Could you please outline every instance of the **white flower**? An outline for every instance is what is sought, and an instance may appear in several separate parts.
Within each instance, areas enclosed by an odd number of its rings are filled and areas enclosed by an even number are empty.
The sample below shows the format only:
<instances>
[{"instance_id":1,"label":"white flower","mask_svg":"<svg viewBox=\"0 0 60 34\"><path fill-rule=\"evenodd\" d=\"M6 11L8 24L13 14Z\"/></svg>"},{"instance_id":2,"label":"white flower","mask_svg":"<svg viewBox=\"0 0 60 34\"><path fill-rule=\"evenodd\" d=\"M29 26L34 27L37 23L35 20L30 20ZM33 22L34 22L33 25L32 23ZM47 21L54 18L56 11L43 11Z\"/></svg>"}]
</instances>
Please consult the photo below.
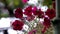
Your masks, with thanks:
<instances>
[{"instance_id":1,"label":"white flower","mask_svg":"<svg viewBox=\"0 0 60 34\"><path fill-rule=\"evenodd\" d=\"M41 9L41 11L46 12L48 8L47 6L42 6Z\"/></svg>"},{"instance_id":2,"label":"white flower","mask_svg":"<svg viewBox=\"0 0 60 34\"><path fill-rule=\"evenodd\" d=\"M24 23L23 30L28 31L29 27L29 26L25 24Z\"/></svg>"},{"instance_id":3,"label":"white flower","mask_svg":"<svg viewBox=\"0 0 60 34\"><path fill-rule=\"evenodd\" d=\"M37 25L37 23L34 23L34 27L38 26Z\"/></svg>"},{"instance_id":4,"label":"white flower","mask_svg":"<svg viewBox=\"0 0 60 34\"><path fill-rule=\"evenodd\" d=\"M29 0L27 3L31 5L32 4L36 5L38 2L38 0Z\"/></svg>"},{"instance_id":5,"label":"white flower","mask_svg":"<svg viewBox=\"0 0 60 34\"><path fill-rule=\"evenodd\" d=\"M43 23L44 22L44 18L40 18L40 23Z\"/></svg>"}]
</instances>

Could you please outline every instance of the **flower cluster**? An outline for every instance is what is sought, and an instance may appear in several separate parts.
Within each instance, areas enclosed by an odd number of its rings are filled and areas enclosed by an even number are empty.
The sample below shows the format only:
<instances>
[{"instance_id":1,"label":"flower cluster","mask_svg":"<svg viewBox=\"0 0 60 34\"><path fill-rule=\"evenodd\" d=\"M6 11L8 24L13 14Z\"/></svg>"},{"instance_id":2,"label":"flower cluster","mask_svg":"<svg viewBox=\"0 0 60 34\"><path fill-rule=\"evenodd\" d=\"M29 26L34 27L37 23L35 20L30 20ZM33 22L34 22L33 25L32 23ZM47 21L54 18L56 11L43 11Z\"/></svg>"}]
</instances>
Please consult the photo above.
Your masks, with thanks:
<instances>
[{"instance_id":1,"label":"flower cluster","mask_svg":"<svg viewBox=\"0 0 60 34\"><path fill-rule=\"evenodd\" d=\"M49 28L51 25L51 18L52 20L55 16L56 18L56 13L54 9L51 9L46 6L43 6L39 8L36 6L28 5L30 6L25 7L24 9L18 8L14 11L14 13L15 17L19 19L20 20L15 20L12 24L13 29L16 30L21 30L30 31L28 30L29 28L30 30L33 28L33 27L32 25L35 24L34 26L36 25L35 23L37 21L37 24L39 22L40 23L45 27L42 29L42 33L44 33L48 27ZM29 0L21 0L25 3ZM37 32L35 31L37 30L33 31L31 32ZM27 34L32 34L30 32ZM32 28L30 29L30 28L32 26ZM32 22L33 20L34 22ZM38 19L38 22L37 20ZM27 22L28 22L28 23L27 24ZM29 23L30 22L32 23Z\"/></svg>"}]
</instances>

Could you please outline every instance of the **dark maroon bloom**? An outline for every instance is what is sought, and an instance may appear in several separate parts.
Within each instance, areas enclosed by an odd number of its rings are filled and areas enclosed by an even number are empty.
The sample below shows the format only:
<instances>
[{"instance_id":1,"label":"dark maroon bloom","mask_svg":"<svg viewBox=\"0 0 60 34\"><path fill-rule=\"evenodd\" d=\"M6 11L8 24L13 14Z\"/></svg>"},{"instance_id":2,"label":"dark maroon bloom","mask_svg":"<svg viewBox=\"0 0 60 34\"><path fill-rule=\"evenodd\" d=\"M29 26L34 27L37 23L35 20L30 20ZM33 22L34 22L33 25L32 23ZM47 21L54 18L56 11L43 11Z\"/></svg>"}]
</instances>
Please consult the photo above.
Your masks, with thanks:
<instances>
[{"instance_id":1,"label":"dark maroon bloom","mask_svg":"<svg viewBox=\"0 0 60 34\"><path fill-rule=\"evenodd\" d=\"M14 20L16 21L12 23L12 26L14 30L22 30L24 23L22 21L16 20Z\"/></svg>"},{"instance_id":2,"label":"dark maroon bloom","mask_svg":"<svg viewBox=\"0 0 60 34\"><path fill-rule=\"evenodd\" d=\"M23 3L27 3L28 0L22 0Z\"/></svg>"},{"instance_id":3,"label":"dark maroon bloom","mask_svg":"<svg viewBox=\"0 0 60 34\"><path fill-rule=\"evenodd\" d=\"M40 8L38 11L38 16L39 18L43 17L44 13L43 10L42 12Z\"/></svg>"},{"instance_id":4,"label":"dark maroon bloom","mask_svg":"<svg viewBox=\"0 0 60 34\"><path fill-rule=\"evenodd\" d=\"M51 9L48 9L46 12L46 16L47 14L49 18L52 19L55 17L56 17L56 13L55 10Z\"/></svg>"},{"instance_id":5,"label":"dark maroon bloom","mask_svg":"<svg viewBox=\"0 0 60 34\"><path fill-rule=\"evenodd\" d=\"M26 20L30 21L34 20L35 17L33 16L27 16Z\"/></svg>"},{"instance_id":6,"label":"dark maroon bloom","mask_svg":"<svg viewBox=\"0 0 60 34\"><path fill-rule=\"evenodd\" d=\"M47 28L49 28L51 24L50 18L49 20L47 17L44 17L44 20L43 25Z\"/></svg>"},{"instance_id":7,"label":"dark maroon bloom","mask_svg":"<svg viewBox=\"0 0 60 34\"><path fill-rule=\"evenodd\" d=\"M37 15L38 14L37 9L38 11L37 7L33 7L32 11L34 15Z\"/></svg>"},{"instance_id":8,"label":"dark maroon bloom","mask_svg":"<svg viewBox=\"0 0 60 34\"><path fill-rule=\"evenodd\" d=\"M15 17L17 18L21 18L19 19L23 18L23 12L21 8L17 8L15 12Z\"/></svg>"},{"instance_id":9,"label":"dark maroon bloom","mask_svg":"<svg viewBox=\"0 0 60 34\"><path fill-rule=\"evenodd\" d=\"M31 16L32 14L32 6L28 6L25 10L24 14L28 16Z\"/></svg>"}]
</instances>

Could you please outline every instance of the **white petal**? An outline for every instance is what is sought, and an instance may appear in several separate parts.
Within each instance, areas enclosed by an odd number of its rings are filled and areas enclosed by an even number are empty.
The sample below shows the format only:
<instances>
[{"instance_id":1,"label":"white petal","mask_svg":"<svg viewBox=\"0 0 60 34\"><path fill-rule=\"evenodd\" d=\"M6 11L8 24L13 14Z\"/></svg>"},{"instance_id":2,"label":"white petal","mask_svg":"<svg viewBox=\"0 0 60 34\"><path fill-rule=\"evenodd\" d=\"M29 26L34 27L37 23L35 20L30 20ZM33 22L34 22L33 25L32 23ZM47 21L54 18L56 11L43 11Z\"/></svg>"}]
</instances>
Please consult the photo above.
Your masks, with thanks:
<instances>
[{"instance_id":1,"label":"white petal","mask_svg":"<svg viewBox=\"0 0 60 34\"><path fill-rule=\"evenodd\" d=\"M38 0L30 0L26 3L30 4L34 4L34 5L38 3Z\"/></svg>"},{"instance_id":2,"label":"white petal","mask_svg":"<svg viewBox=\"0 0 60 34\"><path fill-rule=\"evenodd\" d=\"M42 6L41 9L41 11L46 12L48 8L47 6Z\"/></svg>"},{"instance_id":3,"label":"white petal","mask_svg":"<svg viewBox=\"0 0 60 34\"><path fill-rule=\"evenodd\" d=\"M23 30L28 31L29 26L25 24L24 23Z\"/></svg>"},{"instance_id":4,"label":"white petal","mask_svg":"<svg viewBox=\"0 0 60 34\"><path fill-rule=\"evenodd\" d=\"M38 26L37 25L37 23L34 23L34 27Z\"/></svg>"},{"instance_id":5,"label":"white petal","mask_svg":"<svg viewBox=\"0 0 60 34\"><path fill-rule=\"evenodd\" d=\"M40 23L43 23L44 22L44 18L40 18Z\"/></svg>"}]
</instances>

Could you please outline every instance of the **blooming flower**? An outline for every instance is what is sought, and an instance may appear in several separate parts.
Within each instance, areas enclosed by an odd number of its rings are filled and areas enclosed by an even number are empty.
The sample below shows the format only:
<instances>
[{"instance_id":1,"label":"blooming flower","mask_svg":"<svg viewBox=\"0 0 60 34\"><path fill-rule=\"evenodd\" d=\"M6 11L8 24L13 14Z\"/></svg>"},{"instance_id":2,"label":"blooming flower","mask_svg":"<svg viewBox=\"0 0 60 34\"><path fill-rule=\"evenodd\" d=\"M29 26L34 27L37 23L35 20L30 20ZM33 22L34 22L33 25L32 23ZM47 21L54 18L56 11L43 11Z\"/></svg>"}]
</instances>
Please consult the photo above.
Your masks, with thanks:
<instances>
[{"instance_id":1,"label":"blooming flower","mask_svg":"<svg viewBox=\"0 0 60 34\"><path fill-rule=\"evenodd\" d=\"M23 26L23 30L28 31L29 26L25 24Z\"/></svg>"},{"instance_id":2,"label":"blooming flower","mask_svg":"<svg viewBox=\"0 0 60 34\"><path fill-rule=\"evenodd\" d=\"M31 16L32 14L32 6L28 6L25 10L24 14L28 16Z\"/></svg>"},{"instance_id":3,"label":"blooming flower","mask_svg":"<svg viewBox=\"0 0 60 34\"><path fill-rule=\"evenodd\" d=\"M43 17L44 12L40 11L42 10L40 8L38 11L38 16L39 18Z\"/></svg>"},{"instance_id":4,"label":"blooming flower","mask_svg":"<svg viewBox=\"0 0 60 34\"><path fill-rule=\"evenodd\" d=\"M27 16L26 20L30 21L34 20L35 17L33 16Z\"/></svg>"},{"instance_id":5,"label":"blooming flower","mask_svg":"<svg viewBox=\"0 0 60 34\"><path fill-rule=\"evenodd\" d=\"M22 0L23 3L27 3L28 0Z\"/></svg>"},{"instance_id":6,"label":"blooming flower","mask_svg":"<svg viewBox=\"0 0 60 34\"><path fill-rule=\"evenodd\" d=\"M14 20L16 21L12 23L12 26L14 30L22 30L24 23L22 21L16 20Z\"/></svg>"},{"instance_id":7,"label":"blooming flower","mask_svg":"<svg viewBox=\"0 0 60 34\"><path fill-rule=\"evenodd\" d=\"M37 15L38 14L36 5L35 7L33 7L32 11L34 15Z\"/></svg>"},{"instance_id":8,"label":"blooming flower","mask_svg":"<svg viewBox=\"0 0 60 34\"><path fill-rule=\"evenodd\" d=\"M51 20L46 17L44 17L44 20L43 25L47 28L49 28L51 24L50 21Z\"/></svg>"},{"instance_id":9,"label":"blooming flower","mask_svg":"<svg viewBox=\"0 0 60 34\"><path fill-rule=\"evenodd\" d=\"M19 19L23 18L23 12L21 8L17 8L15 12L15 17L17 18L21 18Z\"/></svg>"},{"instance_id":10,"label":"blooming flower","mask_svg":"<svg viewBox=\"0 0 60 34\"><path fill-rule=\"evenodd\" d=\"M46 12L48 8L47 6L42 6L41 9L42 12Z\"/></svg>"},{"instance_id":11,"label":"blooming flower","mask_svg":"<svg viewBox=\"0 0 60 34\"><path fill-rule=\"evenodd\" d=\"M46 16L47 14L49 18L52 19L56 16L56 14L55 10L51 9L48 9L46 13Z\"/></svg>"}]
</instances>

